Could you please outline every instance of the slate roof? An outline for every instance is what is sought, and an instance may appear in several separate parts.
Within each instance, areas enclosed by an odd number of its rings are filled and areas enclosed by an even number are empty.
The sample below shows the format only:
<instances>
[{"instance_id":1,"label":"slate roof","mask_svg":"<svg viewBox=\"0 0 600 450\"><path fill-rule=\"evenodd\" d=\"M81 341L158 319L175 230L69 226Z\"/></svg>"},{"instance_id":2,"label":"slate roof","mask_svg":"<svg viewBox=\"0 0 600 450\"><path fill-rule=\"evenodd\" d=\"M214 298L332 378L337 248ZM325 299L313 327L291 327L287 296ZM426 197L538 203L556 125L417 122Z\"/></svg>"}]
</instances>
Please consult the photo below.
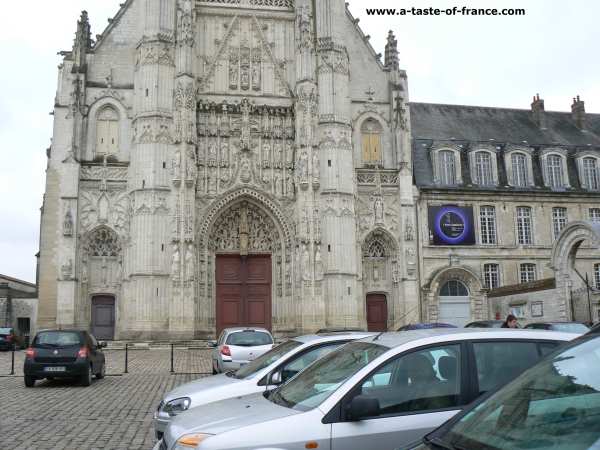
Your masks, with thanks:
<instances>
[{"instance_id":1,"label":"slate roof","mask_svg":"<svg viewBox=\"0 0 600 450\"><path fill-rule=\"evenodd\" d=\"M413 173L415 184L421 188L433 187L451 190L456 189L526 191L533 189L537 191L550 190L544 186L539 155L540 150L547 147L558 147L567 150L568 154L567 168L569 173L570 191L581 190L575 159L576 154L583 150L592 150L600 153L600 114L586 113L586 131L578 129L570 112L557 112L545 111L546 129L540 129L534 120L530 110L457 105L422 103L410 103L411 124L413 141ZM429 148L433 143L446 142L465 145L465 151L479 143L493 144L499 146L498 157L498 187L489 187L471 186L469 162L465 154L461 159L463 178L463 185L454 187L435 186L433 182L433 173ZM506 172L504 165L504 148L506 144L512 144L531 147L535 150L532 158L535 188L520 188L508 187Z\"/></svg>"}]
</instances>

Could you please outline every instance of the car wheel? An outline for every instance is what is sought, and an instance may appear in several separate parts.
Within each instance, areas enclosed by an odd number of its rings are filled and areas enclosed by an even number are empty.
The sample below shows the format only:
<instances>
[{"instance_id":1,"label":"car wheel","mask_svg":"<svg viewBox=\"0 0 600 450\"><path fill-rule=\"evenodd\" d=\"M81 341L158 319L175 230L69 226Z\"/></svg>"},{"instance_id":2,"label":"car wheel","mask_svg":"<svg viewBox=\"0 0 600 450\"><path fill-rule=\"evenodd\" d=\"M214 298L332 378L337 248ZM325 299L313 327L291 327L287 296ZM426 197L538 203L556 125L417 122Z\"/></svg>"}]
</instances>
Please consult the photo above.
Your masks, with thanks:
<instances>
[{"instance_id":1,"label":"car wheel","mask_svg":"<svg viewBox=\"0 0 600 450\"><path fill-rule=\"evenodd\" d=\"M95 374L96 379L103 379L105 376L105 369L106 371L105 363L103 363L101 369L101 370L99 373Z\"/></svg>"},{"instance_id":2,"label":"car wheel","mask_svg":"<svg viewBox=\"0 0 600 450\"><path fill-rule=\"evenodd\" d=\"M92 381L92 376L93 376L92 372L92 368L91 363L86 373L86 374L83 375L81 379L81 384L86 387L91 385Z\"/></svg>"},{"instance_id":3,"label":"car wheel","mask_svg":"<svg viewBox=\"0 0 600 450\"><path fill-rule=\"evenodd\" d=\"M24 378L24 383L26 387L34 387L35 383L35 379L34 377L25 375Z\"/></svg>"}]
</instances>

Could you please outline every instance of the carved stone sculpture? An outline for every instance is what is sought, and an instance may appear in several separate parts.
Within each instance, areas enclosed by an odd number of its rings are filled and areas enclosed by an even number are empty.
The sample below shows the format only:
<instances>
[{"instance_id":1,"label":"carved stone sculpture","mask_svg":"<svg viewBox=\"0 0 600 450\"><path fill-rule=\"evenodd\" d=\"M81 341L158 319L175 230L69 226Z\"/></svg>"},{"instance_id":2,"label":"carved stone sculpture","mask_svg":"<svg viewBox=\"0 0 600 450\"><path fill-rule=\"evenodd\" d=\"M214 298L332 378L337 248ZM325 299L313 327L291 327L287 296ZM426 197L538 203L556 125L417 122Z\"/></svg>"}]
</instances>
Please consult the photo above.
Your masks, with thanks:
<instances>
[{"instance_id":1,"label":"carved stone sculpture","mask_svg":"<svg viewBox=\"0 0 600 450\"><path fill-rule=\"evenodd\" d=\"M172 277L175 281L179 280L180 276L181 262L181 258L180 254L179 247L177 244L173 244L173 251L171 269Z\"/></svg>"},{"instance_id":2,"label":"carved stone sculpture","mask_svg":"<svg viewBox=\"0 0 600 450\"><path fill-rule=\"evenodd\" d=\"M308 248L307 244L303 243L302 246L302 267L303 279L306 281L310 280L311 278L310 261L310 257Z\"/></svg>"},{"instance_id":3,"label":"carved stone sculpture","mask_svg":"<svg viewBox=\"0 0 600 450\"><path fill-rule=\"evenodd\" d=\"M319 281L323 279L324 275L323 265L321 253L321 246L320 244L316 246L315 259L315 280Z\"/></svg>"},{"instance_id":4,"label":"carved stone sculpture","mask_svg":"<svg viewBox=\"0 0 600 450\"><path fill-rule=\"evenodd\" d=\"M377 225L382 224L384 223L383 202L383 201L380 196L376 196L374 203L374 210L375 224Z\"/></svg>"},{"instance_id":5,"label":"carved stone sculpture","mask_svg":"<svg viewBox=\"0 0 600 450\"><path fill-rule=\"evenodd\" d=\"M63 223L63 235L66 236L72 236L73 234L73 220L72 216L71 211L72 210L68 209L65 215L65 217Z\"/></svg>"},{"instance_id":6,"label":"carved stone sculpture","mask_svg":"<svg viewBox=\"0 0 600 450\"><path fill-rule=\"evenodd\" d=\"M185 277L186 281L190 281L194 280L195 276L194 257L193 245L190 242L187 246L185 257L185 272L186 276Z\"/></svg>"}]
</instances>

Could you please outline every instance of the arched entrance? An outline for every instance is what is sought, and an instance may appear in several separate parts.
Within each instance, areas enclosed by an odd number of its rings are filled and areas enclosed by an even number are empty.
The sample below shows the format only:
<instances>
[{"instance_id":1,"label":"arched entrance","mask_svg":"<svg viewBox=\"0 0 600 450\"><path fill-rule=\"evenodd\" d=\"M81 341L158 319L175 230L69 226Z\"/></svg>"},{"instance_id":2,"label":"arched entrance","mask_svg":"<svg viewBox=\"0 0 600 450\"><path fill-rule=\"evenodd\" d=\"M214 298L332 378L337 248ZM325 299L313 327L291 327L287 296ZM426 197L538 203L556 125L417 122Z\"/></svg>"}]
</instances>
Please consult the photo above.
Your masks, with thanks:
<instances>
[{"instance_id":1,"label":"arched entrance","mask_svg":"<svg viewBox=\"0 0 600 450\"><path fill-rule=\"evenodd\" d=\"M576 221L567 224L553 246L550 266L554 271L556 283L558 309L563 320L593 320L593 314L586 300L582 302L575 302L572 293L572 289L575 283L579 284L583 283L576 272L576 256L581 246L585 242L587 249L596 252L600 249L600 223L585 221Z\"/></svg>"},{"instance_id":2,"label":"arched entrance","mask_svg":"<svg viewBox=\"0 0 600 450\"><path fill-rule=\"evenodd\" d=\"M200 228L199 243L199 327L205 332L211 329L219 333L224 327L237 326L261 326L275 331L294 328L296 316L293 301L293 257L289 232L276 206L257 192L249 189L244 189L228 195L210 210Z\"/></svg>"},{"instance_id":3,"label":"arched entrance","mask_svg":"<svg viewBox=\"0 0 600 450\"><path fill-rule=\"evenodd\" d=\"M465 325L470 320L471 314L471 303L468 289L460 280L449 280L440 288L439 299L439 314L438 318L439 322L447 323L461 327Z\"/></svg>"}]
</instances>

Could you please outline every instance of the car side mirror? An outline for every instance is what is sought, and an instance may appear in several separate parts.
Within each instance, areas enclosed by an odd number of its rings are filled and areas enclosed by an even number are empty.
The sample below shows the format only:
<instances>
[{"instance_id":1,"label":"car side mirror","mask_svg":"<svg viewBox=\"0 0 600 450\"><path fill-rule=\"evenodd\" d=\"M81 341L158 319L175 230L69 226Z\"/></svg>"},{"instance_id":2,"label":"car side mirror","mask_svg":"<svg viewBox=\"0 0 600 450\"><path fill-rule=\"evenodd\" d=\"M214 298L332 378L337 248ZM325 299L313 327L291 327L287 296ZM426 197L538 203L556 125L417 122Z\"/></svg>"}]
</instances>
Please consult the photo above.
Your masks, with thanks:
<instances>
[{"instance_id":1,"label":"car side mirror","mask_svg":"<svg viewBox=\"0 0 600 450\"><path fill-rule=\"evenodd\" d=\"M107 343L105 342L99 342L98 344L98 348L105 348L107 347Z\"/></svg>"},{"instance_id":2,"label":"car side mirror","mask_svg":"<svg viewBox=\"0 0 600 450\"><path fill-rule=\"evenodd\" d=\"M217 346L217 342L213 340L210 341L209 340L207 344L209 348L216 348Z\"/></svg>"},{"instance_id":3,"label":"car side mirror","mask_svg":"<svg viewBox=\"0 0 600 450\"><path fill-rule=\"evenodd\" d=\"M348 406L347 411L349 420L356 421L362 420L366 418L380 416L380 407L379 400L376 398L364 395L359 395L354 397Z\"/></svg>"},{"instance_id":4,"label":"car side mirror","mask_svg":"<svg viewBox=\"0 0 600 450\"><path fill-rule=\"evenodd\" d=\"M282 383L282 373L279 371L272 373L269 378L269 385L278 385Z\"/></svg>"}]
</instances>

